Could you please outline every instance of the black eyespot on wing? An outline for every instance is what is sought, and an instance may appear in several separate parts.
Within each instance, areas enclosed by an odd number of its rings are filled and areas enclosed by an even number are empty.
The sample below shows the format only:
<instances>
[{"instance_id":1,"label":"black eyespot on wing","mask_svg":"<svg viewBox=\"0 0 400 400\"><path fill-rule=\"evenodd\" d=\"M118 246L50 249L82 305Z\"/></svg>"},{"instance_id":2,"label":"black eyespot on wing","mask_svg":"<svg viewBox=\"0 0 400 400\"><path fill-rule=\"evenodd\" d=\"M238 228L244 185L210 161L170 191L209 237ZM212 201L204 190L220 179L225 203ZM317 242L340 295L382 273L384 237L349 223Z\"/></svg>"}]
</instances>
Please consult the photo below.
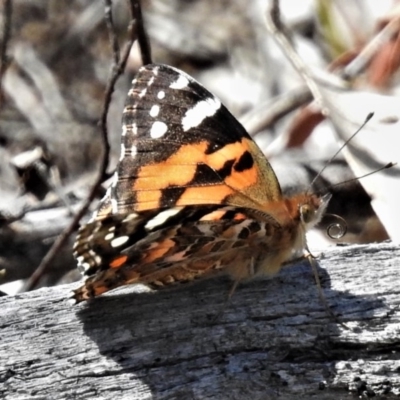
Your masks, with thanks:
<instances>
[{"instance_id":1,"label":"black eyespot on wing","mask_svg":"<svg viewBox=\"0 0 400 400\"><path fill-rule=\"evenodd\" d=\"M218 170L217 171L218 176L222 179L224 179L230 175L231 175L232 171L232 167L234 164L235 160L227 160L224 164L222 168Z\"/></svg>"},{"instance_id":2,"label":"black eyespot on wing","mask_svg":"<svg viewBox=\"0 0 400 400\"><path fill-rule=\"evenodd\" d=\"M235 165L234 167L235 171L240 172L244 171L253 167L254 163L254 161L252 156L249 151L245 151L242 155L239 160Z\"/></svg>"},{"instance_id":3,"label":"black eyespot on wing","mask_svg":"<svg viewBox=\"0 0 400 400\"><path fill-rule=\"evenodd\" d=\"M238 235L238 238L241 239L247 239L249 237L250 233L249 229L246 227L242 229Z\"/></svg>"},{"instance_id":4,"label":"black eyespot on wing","mask_svg":"<svg viewBox=\"0 0 400 400\"><path fill-rule=\"evenodd\" d=\"M160 207L163 208L173 207L185 191L186 189L183 187L170 186L162 190L162 192L160 200Z\"/></svg>"}]
</instances>

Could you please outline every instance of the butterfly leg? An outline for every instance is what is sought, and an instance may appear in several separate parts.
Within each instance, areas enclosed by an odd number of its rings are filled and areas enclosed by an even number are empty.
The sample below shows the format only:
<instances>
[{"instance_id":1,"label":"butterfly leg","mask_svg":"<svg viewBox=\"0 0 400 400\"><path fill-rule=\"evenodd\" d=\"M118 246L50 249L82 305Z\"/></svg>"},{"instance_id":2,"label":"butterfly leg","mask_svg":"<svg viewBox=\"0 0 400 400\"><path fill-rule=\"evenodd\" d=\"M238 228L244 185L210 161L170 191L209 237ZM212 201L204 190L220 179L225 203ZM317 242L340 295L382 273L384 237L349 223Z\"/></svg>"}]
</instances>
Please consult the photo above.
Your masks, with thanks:
<instances>
[{"instance_id":1,"label":"butterfly leg","mask_svg":"<svg viewBox=\"0 0 400 400\"><path fill-rule=\"evenodd\" d=\"M282 268L285 267L292 266L298 263L300 263L306 260L308 261L308 255L304 255L303 253L303 255L289 260L282 263Z\"/></svg>"},{"instance_id":2,"label":"butterfly leg","mask_svg":"<svg viewBox=\"0 0 400 400\"><path fill-rule=\"evenodd\" d=\"M234 275L234 279L233 284L224 303L224 304L220 310L212 319L212 323L215 323L222 316L229 305L232 297L236 290L240 282L244 279L249 277L250 276L254 275L254 257L251 257L249 265L245 267L241 266L242 270L246 272L245 273L238 276L237 274Z\"/></svg>"},{"instance_id":3,"label":"butterfly leg","mask_svg":"<svg viewBox=\"0 0 400 400\"><path fill-rule=\"evenodd\" d=\"M249 277L254 276L254 257L251 257L250 262L247 268L246 267L247 271L246 276L242 276L236 277L230 290L228 294L228 301L230 300L237 288L240 282L244 279Z\"/></svg>"},{"instance_id":4,"label":"butterfly leg","mask_svg":"<svg viewBox=\"0 0 400 400\"><path fill-rule=\"evenodd\" d=\"M317 257L316 257L310 252L308 248L306 248L306 253L301 256L287 261L282 264L282 267L291 266L299 262L306 260L308 261L312 269L315 281L317 286L319 298L325 309L327 313L335 322L339 324L346 329L351 329L341 322L338 318L332 311L325 296L317 269L316 261Z\"/></svg>"},{"instance_id":5,"label":"butterfly leg","mask_svg":"<svg viewBox=\"0 0 400 400\"><path fill-rule=\"evenodd\" d=\"M304 258L307 258L311 266L313 271L314 277L318 290L319 297L322 304L323 304L326 311L329 316L337 323L341 325L344 329L348 330L350 329L347 325L340 321L338 317L334 314L330 307L326 298L322 287L321 284L320 278L317 270L316 259L309 251L308 254L304 254Z\"/></svg>"},{"instance_id":6,"label":"butterfly leg","mask_svg":"<svg viewBox=\"0 0 400 400\"><path fill-rule=\"evenodd\" d=\"M224 304L221 309L212 320L214 322L218 320L223 314L229 305L232 297L235 291L241 280L242 279L235 279L231 288L229 292L228 291L228 296L226 299Z\"/></svg>"}]
</instances>

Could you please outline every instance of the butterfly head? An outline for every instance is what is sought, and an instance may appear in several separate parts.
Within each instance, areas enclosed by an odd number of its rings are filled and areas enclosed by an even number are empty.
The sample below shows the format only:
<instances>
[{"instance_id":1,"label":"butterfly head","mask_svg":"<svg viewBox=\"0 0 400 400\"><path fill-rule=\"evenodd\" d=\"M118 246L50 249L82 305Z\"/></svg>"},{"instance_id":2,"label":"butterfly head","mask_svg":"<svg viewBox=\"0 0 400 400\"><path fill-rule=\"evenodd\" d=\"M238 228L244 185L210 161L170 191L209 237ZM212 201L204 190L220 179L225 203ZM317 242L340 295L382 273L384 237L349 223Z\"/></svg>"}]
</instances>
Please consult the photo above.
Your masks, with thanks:
<instances>
[{"instance_id":1,"label":"butterfly head","mask_svg":"<svg viewBox=\"0 0 400 400\"><path fill-rule=\"evenodd\" d=\"M332 196L331 194L327 194L320 196L314 194L312 195L305 195L299 202L299 209L298 209L301 221L306 230L308 230L317 225L321 220L326 210L328 203Z\"/></svg>"}]
</instances>

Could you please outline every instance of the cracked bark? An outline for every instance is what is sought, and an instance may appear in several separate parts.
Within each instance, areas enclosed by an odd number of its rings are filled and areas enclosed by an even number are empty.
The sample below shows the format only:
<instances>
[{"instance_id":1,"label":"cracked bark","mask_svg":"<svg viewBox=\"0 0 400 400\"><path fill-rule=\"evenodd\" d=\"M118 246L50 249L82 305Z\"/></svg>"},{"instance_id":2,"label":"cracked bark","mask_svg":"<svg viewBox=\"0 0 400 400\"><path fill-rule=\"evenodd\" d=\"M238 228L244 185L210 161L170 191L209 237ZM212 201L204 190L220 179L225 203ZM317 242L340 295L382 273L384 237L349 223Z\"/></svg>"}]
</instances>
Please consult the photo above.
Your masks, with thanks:
<instances>
[{"instance_id":1,"label":"cracked bark","mask_svg":"<svg viewBox=\"0 0 400 400\"><path fill-rule=\"evenodd\" d=\"M230 285L226 279L211 280L173 290L158 292L140 292L138 287L126 287L83 305L71 306L66 300L68 292L78 284L59 286L1 298L0 397L8 400L39 399L246 399L352 399L354 395L395 397L400 393L399 324L400 289L398 283L400 247L390 242L376 245L338 247L328 251L320 260L319 272L327 299L333 310L351 329L345 330L328 316L320 302L311 269L307 263L285 268L275 279L254 281L240 286L220 317L214 318L223 309Z\"/></svg>"}]
</instances>

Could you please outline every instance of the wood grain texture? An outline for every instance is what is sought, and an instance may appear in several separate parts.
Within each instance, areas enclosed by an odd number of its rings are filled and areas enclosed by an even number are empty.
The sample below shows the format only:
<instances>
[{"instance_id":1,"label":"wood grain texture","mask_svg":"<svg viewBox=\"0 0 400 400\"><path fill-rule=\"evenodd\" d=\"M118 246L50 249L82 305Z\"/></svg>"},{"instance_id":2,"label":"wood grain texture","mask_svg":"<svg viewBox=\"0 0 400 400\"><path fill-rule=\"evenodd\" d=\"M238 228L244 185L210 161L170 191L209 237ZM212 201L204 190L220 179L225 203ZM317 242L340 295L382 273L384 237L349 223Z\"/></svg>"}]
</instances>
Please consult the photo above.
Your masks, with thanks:
<instances>
[{"instance_id":1,"label":"wood grain texture","mask_svg":"<svg viewBox=\"0 0 400 400\"><path fill-rule=\"evenodd\" d=\"M285 268L275 279L251 282L240 286L220 317L214 318L223 309L230 285L226 279L211 280L173 290L158 292L140 292L138 287L130 287L110 293L86 304L71 306L66 299L70 290L79 284L53 287L19 295L0 298L0 397L8 400L41 399L284 399L352 399L356 397L396 398L400 393L400 322L400 290L399 285L400 247L392 243L373 245L336 247L319 258L319 272L327 299L333 310L351 329L347 331L329 318L320 302L311 269L307 263Z\"/></svg>"}]
</instances>

